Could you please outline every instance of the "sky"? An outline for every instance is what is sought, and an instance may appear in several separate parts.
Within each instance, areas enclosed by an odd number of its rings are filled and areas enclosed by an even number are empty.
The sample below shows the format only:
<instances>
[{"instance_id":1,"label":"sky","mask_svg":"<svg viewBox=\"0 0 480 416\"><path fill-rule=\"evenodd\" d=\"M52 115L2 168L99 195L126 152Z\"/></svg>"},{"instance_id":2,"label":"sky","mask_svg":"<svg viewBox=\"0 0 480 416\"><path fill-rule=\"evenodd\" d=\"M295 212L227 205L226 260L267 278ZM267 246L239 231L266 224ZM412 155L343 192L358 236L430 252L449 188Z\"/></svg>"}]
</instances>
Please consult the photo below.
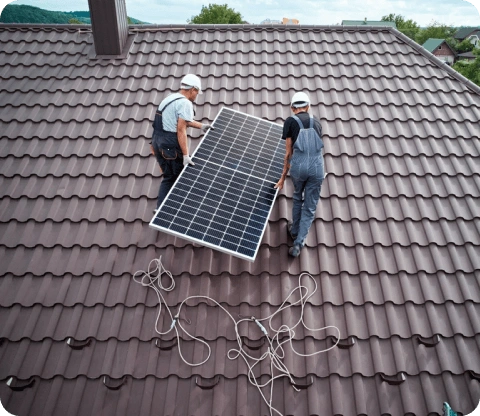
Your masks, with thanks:
<instances>
[{"instance_id":1,"label":"sky","mask_svg":"<svg viewBox=\"0 0 480 416\"><path fill-rule=\"evenodd\" d=\"M340 24L342 20L380 20L382 16L392 13L398 14L415 21L422 27L427 26L435 21L452 26L480 26L480 0L336 0L332 1L324 0L299 0L293 1L281 0L140 0L126 0L127 12L129 16L146 22L160 24L186 24L188 19L200 13L202 5L215 4L226 4L242 15L245 21L256 25L266 19L279 20L285 17L298 19L300 24L315 25L329 25ZM16 4L26 4L57 11L69 11L88 10L88 0L0 0L0 8L7 3Z\"/></svg>"}]
</instances>

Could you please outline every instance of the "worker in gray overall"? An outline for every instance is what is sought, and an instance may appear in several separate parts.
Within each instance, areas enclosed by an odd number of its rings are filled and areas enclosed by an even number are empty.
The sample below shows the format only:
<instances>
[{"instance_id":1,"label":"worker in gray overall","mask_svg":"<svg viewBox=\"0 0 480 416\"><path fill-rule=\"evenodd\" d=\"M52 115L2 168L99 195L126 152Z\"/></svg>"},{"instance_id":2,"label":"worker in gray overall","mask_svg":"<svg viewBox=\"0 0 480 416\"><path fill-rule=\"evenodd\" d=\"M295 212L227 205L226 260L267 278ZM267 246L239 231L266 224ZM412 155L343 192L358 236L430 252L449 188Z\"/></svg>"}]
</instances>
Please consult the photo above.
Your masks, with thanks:
<instances>
[{"instance_id":1,"label":"worker in gray overall","mask_svg":"<svg viewBox=\"0 0 480 416\"><path fill-rule=\"evenodd\" d=\"M159 190L156 207L158 209L181 172L184 166L188 164L194 165L189 153L186 129L192 127L204 130L204 132L211 128L211 125L198 122L193 120L194 114L193 103L199 94L202 94L200 78L193 74L187 74L182 78L179 92L171 94L161 102L156 112L154 121L152 125L154 129L152 141L153 152L163 173L163 178Z\"/></svg>"},{"instance_id":2,"label":"worker in gray overall","mask_svg":"<svg viewBox=\"0 0 480 416\"><path fill-rule=\"evenodd\" d=\"M292 220L288 225L288 230L294 242L288 253L294 257L298 256L305 243L308 232L315 216L316 207L319 200L321 188L324 178L324 160L322 150L324 146L322 139L322 129L319 121L308 113L311 101L306 93L298 92L293 95L291 102L291 108L294 115L285 120L282 139L286 140L286 150L283 173L275 188L282 189L289 169L294 187Z\"/></svg>"}]
</instances>

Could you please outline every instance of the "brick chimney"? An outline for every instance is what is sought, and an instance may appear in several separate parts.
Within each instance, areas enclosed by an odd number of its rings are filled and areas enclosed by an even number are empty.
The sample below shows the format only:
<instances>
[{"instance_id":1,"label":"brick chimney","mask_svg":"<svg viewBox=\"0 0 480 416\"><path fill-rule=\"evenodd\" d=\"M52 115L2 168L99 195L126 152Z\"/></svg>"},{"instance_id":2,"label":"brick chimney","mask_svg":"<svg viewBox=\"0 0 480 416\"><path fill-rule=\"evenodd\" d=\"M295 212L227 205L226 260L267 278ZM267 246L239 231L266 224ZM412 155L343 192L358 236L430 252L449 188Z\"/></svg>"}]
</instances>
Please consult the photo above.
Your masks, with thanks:
<instances>
[{"instance_id":1,"label":"brick chimney","mask_svg":"<svg viewBox=\"0 0 480 416\"><path fill-rule=\"evenodd\" d=\"M116 56L121 55L126 45L128 38L128 21L125 0L88 0L95 48L96 54L104 56Z\"/></svg>"}]
</instances>

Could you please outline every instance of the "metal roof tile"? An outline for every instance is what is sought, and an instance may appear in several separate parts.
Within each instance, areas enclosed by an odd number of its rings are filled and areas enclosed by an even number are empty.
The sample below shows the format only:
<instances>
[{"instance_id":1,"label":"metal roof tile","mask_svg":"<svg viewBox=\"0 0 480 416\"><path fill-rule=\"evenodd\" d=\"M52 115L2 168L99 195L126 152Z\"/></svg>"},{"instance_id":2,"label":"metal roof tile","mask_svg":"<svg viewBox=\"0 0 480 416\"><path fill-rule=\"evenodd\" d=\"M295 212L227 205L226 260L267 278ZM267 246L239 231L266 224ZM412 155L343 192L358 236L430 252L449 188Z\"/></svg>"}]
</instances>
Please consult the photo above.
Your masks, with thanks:
<instances>
[{"instance_id":1,"label":"metal roof tile","mask_svg":"<svg viewBox=\"0 0 480 416\"><path fill-rule=\"evenodd\" d=\"M221 338L207 344L211 347L211 356L203 366L193 367L186 365L180 358L176 343L170 350L161 349L155 344L160 338L147 341L133 340L121 341L111 338L105 341L92 340L79 351L69 347L68 340L56 341L49 339L37 342L24 339L17 342L7 342L0 351L0 359L8 364L1 369L0 378L5 379L14 374L21 379L37 376L47 380L60 375L70 380L82 375L95 380L106 374L117 380L127 375L141 380L151 375L163 379L175 375L183 379L191 378L196 375L206 378L222 376L230 380L249 373L243 359L230 360L226 358L229 350L239 349L238 342ZM294 371L294 377L305 377L312 373L323 378L335 374L345 378L358 374L369 378L381 373L392 377L403 371L412 377L427 372L433 376L448 372L454 375L462 375L471 369L480 373L480 363L472 358L470 351L480 346L480 338L457 335L450 338L439 338L438 344L430 348L421 344L416 336L407 340L396 336L386 339L374 337L363 340L357 340L353 346L347 349L334 349L322 354L309 357L302 357L295 354L289 344L284 344L284 364ZM206 346L194 341L181 340L182 357L189 362L201 362L209 356ZM308 336L303 340L292 341L293 348L301 355L329 348L333 343L332 339L318 340ZM254 370L255 378L270 374L270 360L264 360ZM252 356L258 358L268 349L266 342L257 350L246 349ZM397 357L395 362L385 357ZM38 362L46 363L40 368Z\"/></svg>"},{"instance_id":2,"label":"metal roof tile","mask_svg":"<svg viewBox=\"0 0 480 416\"><path fill-rule=\"evenodd\" d=\"M440 305L429 301L420 305L409 302L399 305L389 302L379 305L368 303L361 305L355 305L348 303L339 306L328 303L317 306L306 304L304 311L304 321L312 328L321 328L327 325L337 326L343 339L349 336L365 339L375 336L386 339L396 335L402 338L412 338L415 334L427 338L439 334L445 337L452 337L457 334L472 338L479 332L480 324L476 318L480 310L480 304L470 301L459 304L448 301ZM109 307L99 304L89 307L78 304L70 308L59 304L49 308L38 304L31 307L22 307L16 304L9 308L3 308L0 312L0 316L5 324L0 330L0 337L15 342L27 337L33 341L40 341L46 338L62 341L69 337L79 340L84 340L91 337L102 342L112 337L124 342L134 337L146 342L158 336L154 330L158 312L158 306L148 307L141 304L131 307L120 305ZM192 324L181 323L193 335L211 341L224 337L230 340L236 340L234 328L229 317L217 307L209 306L200 300L198 304L183 306L180 318L188 318ZM237 319L241 316L266 317L277 311L278 307L265 303L256 307L242 302L239 306L228 305L228 311ZM299 319L302 309L298 306L292 306L287 312L283 311L272 320L273 329L283 325L293 326ZM336 331L313 332L300 326L296 328L294 339L303 340L308 335L320 340L330 335L337 335ZM253 340L259 340L262 336L260 329L253 323L239 327L239 334ZM158 331L165 331L170 327L171 319L163 309L158 325ZM169 334L161 338L167 340L175 339L175 334Z\"/></svg>"},{"instance_id":3,"label":"metal roof tile","mask_svg":"<svg viewBox=\"0 0 480 416\"><path fill-rule=\"evenodd\" d=\"M354 219L348 221L316 219L306 240L306 247L315 247L319 246L334 247L340 244L350 248L359 245L369 247L378 244L386 247L395 244L407 247L414 243L425 247L431 244L442 246L449 244L461 246L467 243L480 247L480 219L468 221L460 219L453 221L440 220L434 221L424 219L420 222L407 219L400 221L389 219L382 221L375 220L361 221ZM193 243L167 234L144 233L146 221L137 220L130 222L119 220L113 222L102 219L95 222L84 220L77 222L68 221L56 222L49 219L43 222L32 221L20 222L13 220L6 223L0 223L0 244L11 249L17 246L34 247L40 244L44 247L60 246L70 248L77 246L84 248L95 246L106 248L110 247L113 240L118 248L127 248L133 245L143 248L153 245L159 248L174 246L180 248ZM271 247L277 247L288 242L287 221L269 222L261 244Z\"/></svg>"},{"instance_id":4,"label":"metal roof tile","mask_svg":"<svg viewBox=\"0 0 480 416\"><path fill-rule=\"evenodd\" d=\"M195 384L203 382L195 377L184 379L173 376L166 379L156 379L153 375L139 381L129 377L119 391L111 391L103 385L103 378L91 380L85 377L69 380L58 376L49 381L35 378L38 385L38 396L27 390L27 397L22 401L15 400L20 393L13 392L5 386L0 387L2 396L12 412L35 416L73 412L81 414L95 414L99 412L109 415L141 415L156 409L167 416L177 413L196 415L212 414L225 415L240 415L252 410L256 414L266 414L269 410L261 400L257 390L249 384L245 375L232 380L220 376L218 385L211 390L203 390ZM406 414L421 415L439 412L438 407L446 398L452 406L465 414L469 414L476 405L474 398L478 395L478 387L468 374L454 375L447 372L439 376L432 376L427 373L408 377L407 382L399 386L390 386L377 375L373 377L363 377L357 374L350 378L345 378L335 375L325 378L314 377L312 387L296 393L285 378L274 385L273 394L275 407L285 414L302 414L316 416L324 413L341 415L362 414ZM79 400L84 395L96 398L93 400ZM178 392L183 392L182 397L177 397ZM261 378L261 383L266 382L267 378ZM43 406L36 406L34 399ZM358 398L352 402L351 397Z\"/></svg>"},{"instance_id":5,"label":"metal roof tile","mask_svg":"<svg viewBox=\"0 0 480 416\"><path fill-rule=\"evenodd\" d=\"M399 32L387 28L213 26L140 27L128 59L121 61L91 61L88 56L93 47L91 33L81 34L78 27L0 28L1 81L0 200L0 254L3 260L0 275L0 337L6 338L0 348L0 373L26 377L36 374L34 389L16 393L0 384L1 399L14 414L174 414L268 414L259 396L235 365L224 358L226 345L235 340L234 334L216 308L189 303L184 312L196 322L191 328L209 339L219 359L208 366L192 370L181 366L177 354L157 363L151 347L157 310L156 296L130 278L162 253L165 265L177 278L177 289L166 297L173 309L188 295L209 294L237 313L265 316L277 308L297 283L301 271L313 273L320 289L306 306L307 322L337 324L343 333L357 335L357 344L350 350L337 349L318 359L287 360L300 376L315 368L314 388L294 394L288 384L275 385L275 404L285 414L436 414L446 396L455 410L469 413L480 393L468 371L477 371L480 305L478 204L480 185L475 162L480 153L478 134L480 99L477 89L406 40ZM292 207L290 178L277 199L256 264L250 264L170 236L142 231L150 219L160 175L149 155L150 120L157 103L175 89L185 72L196 72L206 84L205 93L198 102L196 119L212 122L220 106L228 106L281 124L288 115L289 96L296 90L307 91L318 104L314 110L321 119L326 147L327 176L316 220L300 258L289 260L286 222ZM83 355L63 349L66 336L93 337L94 347ZM195 387L196 375L223 374L217 387L209 391ZM297 332L295 344L299 351L323 343L304 330ZM103 386L99 373L128 379L117 393ZM432 349L416 344L416 334L427 338L440 333L443 342ZM406 370L407 380L399 386L389 386L379 373L394 375ZM254 341L262 338L256 326L242 330ZM187 343L188 355L199 357L204 351ZM191 150L198 145L199 134L192 132ZM290 315L283 313L285 323L299 313L298 308ZM167 377L155 379L149 372Z\"/></svg>"},{"instance_id":6,"label":"metal roof tile","mask_svg":"<svg viewBox=\"0 0 480 416\"><path fill-rule=\"evenodd\" d=\"M409 301L419 305L429 300L437 304L442 304L449 300L459 304L469 300L480 303L480 276L478 272L470 273L456 272L452 274L441 272L430 274L419 272L411 275L404 272L393 274L382 272L378 274L361 273L352 275L345 272L335 275L325 272L313 276L318 285L318 290L308 301L313 305L319 306L326 301L338 306L348 302L358 306L368 302L379 305L389 302L399 305ZM71 307L79 303L91 308L99 303L109 307L122 304L130 308L140 304L153 307L159 303L153 291L142 289L139 284L134 282L130 273L112 277L110 274L96 275L89 273L78 275L66 274L59 277L51 274L39 275L28 273L20 277L9 273L4 276L0 285L0 306L9 307L17 304L23 307L30 307L38 303L48 308L60 304ZM283 272L279 275L274 275L264 272L256 277L245 272L235 276L225 273L215 276L205 272L191 280L189 273L182 273L174 279L179 290L164 294L166 300L169 305L175 307L187 296L204 293L215 299L221 298L223 293L232 293L229 298L229 305L236 306L244 302L257 306L264 302L278 307L298 283L298 276Z\"/></svg>"}]
</instances>

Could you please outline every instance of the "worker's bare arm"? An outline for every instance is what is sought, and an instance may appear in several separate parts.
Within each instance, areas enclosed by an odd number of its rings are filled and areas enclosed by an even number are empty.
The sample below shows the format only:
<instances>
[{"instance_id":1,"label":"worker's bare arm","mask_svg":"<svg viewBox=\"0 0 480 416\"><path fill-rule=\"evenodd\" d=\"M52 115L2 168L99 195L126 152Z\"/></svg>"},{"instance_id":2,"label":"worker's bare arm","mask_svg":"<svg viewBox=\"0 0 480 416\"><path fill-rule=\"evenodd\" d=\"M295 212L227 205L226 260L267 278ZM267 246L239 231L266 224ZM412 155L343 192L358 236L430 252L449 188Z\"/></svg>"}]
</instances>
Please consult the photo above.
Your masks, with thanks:
<instances>
[{"instance_id":1,"label":"worker's bare arm","mask_svg":"<svg viewBox=\"0 0 480 416\"><path fill-rule=\"evenodd\" d=\"M284 166L281 178L279 180L275 186L275 188L282 189L287 175L290 168L290 160L293 153L293 149L292 138L286 138L286 148L284 160Z\"/></svg>"},{"instance_id":2,"label":"worker's bare arm","mask_svg":"<svg viewBox=\"0 0 480 416\"><path fill-rule=\"evenodd\" d=\"M205 132L211 128L211 129L215 129L209 124L205 124L195 121L189 121L191 122L186 122L187 127L191 127L201 129Z\"/></svg>"},{"instance_id":3,"label":"worker's bare arm","mask_svg":"<svg viewBox=\"0 0 480 416\"><path fill-rule=\"evenodd\" d=\"M179 145L182 151L183 155L189 155L188 148L187 135L186 131L187 127L187 121L181 118L178 118L177 129L177 136Z\"/></svg>"},{"instance_id":4,"label":"worker's bare arm","mask_svg":"<svg viewBox=\"0 0 480 416\"><path fill-rule=\"evenodd\" d=\"M191 127L199 129L203 128L202 127L202 123L195 121L186 121L186 125L187 127Z\"/></svg>"}]
</instances>

